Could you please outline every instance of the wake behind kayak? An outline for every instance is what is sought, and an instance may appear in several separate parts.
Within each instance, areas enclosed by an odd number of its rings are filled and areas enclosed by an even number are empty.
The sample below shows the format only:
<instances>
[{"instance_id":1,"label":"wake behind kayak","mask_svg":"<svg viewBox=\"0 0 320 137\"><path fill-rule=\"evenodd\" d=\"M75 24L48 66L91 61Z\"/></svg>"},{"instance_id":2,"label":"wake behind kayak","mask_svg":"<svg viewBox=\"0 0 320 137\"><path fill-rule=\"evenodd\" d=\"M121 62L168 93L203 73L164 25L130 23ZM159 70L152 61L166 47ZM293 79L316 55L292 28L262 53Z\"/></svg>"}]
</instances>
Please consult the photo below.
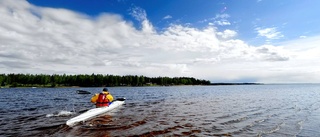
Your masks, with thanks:
<instances>
[{"instance_id":1,"label":"wake behind kayak","mask_svg":"<svg viewBox=\"0 0 320 137\"><path fill-rule=\"evenodd\" d=\"M110 111L120 106L125 103L125 98L119 98L114 101L108 106L106 107L94 108L87 111L81 114L80 115L70 119L66 122L66 126L67 125L71 127L75 126L76 124L80 122L84 122L89 120L95 117Z\"/></svg>"}]
</instances>

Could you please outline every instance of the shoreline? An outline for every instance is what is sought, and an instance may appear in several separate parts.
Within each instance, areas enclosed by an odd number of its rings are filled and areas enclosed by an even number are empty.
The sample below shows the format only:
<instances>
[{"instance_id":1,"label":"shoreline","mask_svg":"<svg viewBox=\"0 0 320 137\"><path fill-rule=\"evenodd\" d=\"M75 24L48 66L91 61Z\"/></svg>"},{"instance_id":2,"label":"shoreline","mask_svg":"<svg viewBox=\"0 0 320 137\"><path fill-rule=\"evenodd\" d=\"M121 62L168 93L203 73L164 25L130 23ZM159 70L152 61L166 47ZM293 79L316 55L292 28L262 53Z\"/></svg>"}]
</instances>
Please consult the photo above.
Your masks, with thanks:
<instances>
[{"instance_id":1,"label":"shoreline","mask_svg":"<svg viewBox=\"0 0 320 137\"><path fill-rule=\"evenodd\" d=\"M233 85L265 85L262 83L210 83L212 84L204 85L152 85L136 86L91 86L94 87L98 87L96 88L101 87L101 88L104 87L160 87L169 86L167 87L172 86L216 86ZM13 87L10 85L6 86L4 86L0 87L1 88L92 88L90 87L74 86L54 86L56 87L48 86L19 86Z\"/></svg>"}]
</instances>

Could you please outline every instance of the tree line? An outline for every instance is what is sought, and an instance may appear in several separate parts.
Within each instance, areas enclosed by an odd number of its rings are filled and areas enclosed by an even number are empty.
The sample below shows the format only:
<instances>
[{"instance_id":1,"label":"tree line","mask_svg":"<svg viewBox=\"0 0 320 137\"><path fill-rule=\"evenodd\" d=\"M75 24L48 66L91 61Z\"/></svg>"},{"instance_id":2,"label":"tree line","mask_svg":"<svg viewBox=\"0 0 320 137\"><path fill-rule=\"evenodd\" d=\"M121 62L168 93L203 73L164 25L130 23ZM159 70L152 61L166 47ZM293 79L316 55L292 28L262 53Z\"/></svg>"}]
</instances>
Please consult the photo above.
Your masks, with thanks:
<instances>
[{"instance_id":1,"label":"tree line","mask_svg":"<svg viewBox=\"0 0 320 137\"><path fill-rule=\"evenodd\" d=\"M62 75L54 74L50 75L46 74L0 74L0 83L2 87L6 86L13 87L34 87L34 86L53 87L72 86L89 87L115 86L151 86L158 85L162 86L179 85L210 85L210 81L197 79L190 77L172 77L174 78L166 77L151 77L132 75L127 75L123 76L115 75L90 74L68 75L64 74Z\"/></svg>"}]
</instances>

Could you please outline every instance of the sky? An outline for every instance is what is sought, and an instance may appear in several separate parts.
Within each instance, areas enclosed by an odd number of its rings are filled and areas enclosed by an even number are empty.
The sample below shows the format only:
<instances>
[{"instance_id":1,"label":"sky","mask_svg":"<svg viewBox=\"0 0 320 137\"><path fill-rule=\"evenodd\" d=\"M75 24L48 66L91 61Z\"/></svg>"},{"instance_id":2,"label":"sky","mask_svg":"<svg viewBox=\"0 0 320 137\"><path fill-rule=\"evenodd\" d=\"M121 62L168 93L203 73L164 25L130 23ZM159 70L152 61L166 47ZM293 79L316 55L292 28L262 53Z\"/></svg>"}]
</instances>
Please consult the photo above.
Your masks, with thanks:
<instances>
[{"instance_id":1,"label":"sky","mask_svg":"<svg viewBox=\"0 0 320 137\"><path fill-rule=\"evenodd\" d=\"M208 80L212 82L249 82L272 83L320 83L320 77L320 17L320 1L315 0L213 0L68 0L0 0L0 74L14 73L33 74L94 74L129 75L141 75L149 77L165 76L170 77L191 77Z\"/></svg>"}]
</instances>

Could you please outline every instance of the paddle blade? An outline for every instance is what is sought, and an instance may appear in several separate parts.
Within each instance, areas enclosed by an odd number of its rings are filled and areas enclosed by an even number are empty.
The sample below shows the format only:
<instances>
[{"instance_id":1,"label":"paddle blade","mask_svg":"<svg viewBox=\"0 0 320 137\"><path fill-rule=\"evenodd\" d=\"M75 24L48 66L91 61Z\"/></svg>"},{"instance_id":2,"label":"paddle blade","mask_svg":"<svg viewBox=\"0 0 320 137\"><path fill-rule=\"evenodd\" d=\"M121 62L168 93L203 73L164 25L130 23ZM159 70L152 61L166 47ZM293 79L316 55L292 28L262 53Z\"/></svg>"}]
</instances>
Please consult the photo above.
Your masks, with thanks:
<instances>
[{"instance_id":1,"label":"paddle blade","mask_svg":"<svg viewBox=\"0 0 320 137\"><path fill-rule=\"evenodd\" d=\"M125 101L127 99L123 98L118 98L115 100L120 101Z\"/></svg>"}]
</instances>

